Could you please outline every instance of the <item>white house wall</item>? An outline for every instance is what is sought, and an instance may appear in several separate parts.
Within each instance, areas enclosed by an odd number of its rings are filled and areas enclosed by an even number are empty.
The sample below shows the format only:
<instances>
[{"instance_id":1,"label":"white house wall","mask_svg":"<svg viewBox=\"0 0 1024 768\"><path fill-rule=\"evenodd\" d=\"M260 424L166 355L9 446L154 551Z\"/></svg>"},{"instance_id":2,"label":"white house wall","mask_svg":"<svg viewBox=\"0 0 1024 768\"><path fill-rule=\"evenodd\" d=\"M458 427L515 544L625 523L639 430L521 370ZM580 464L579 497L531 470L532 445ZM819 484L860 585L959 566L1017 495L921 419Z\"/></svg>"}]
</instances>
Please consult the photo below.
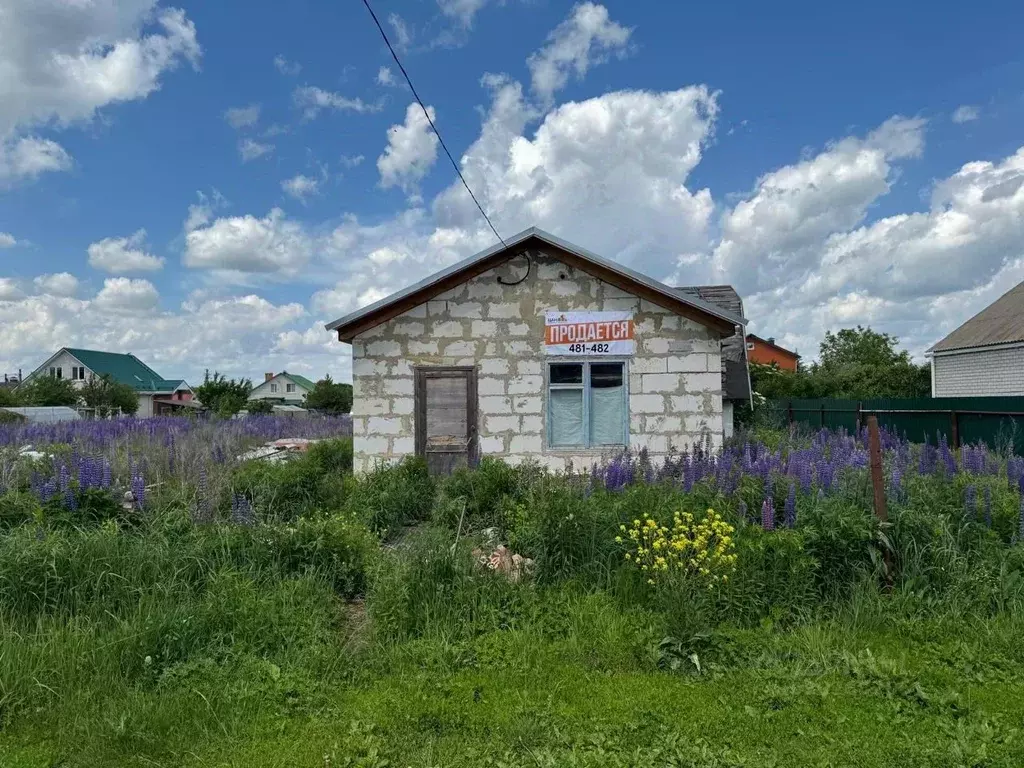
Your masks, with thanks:
<instances>
[{"instance_id":1,"label":"white house wall","mask_svg":"<svg viewBox=\"0 0 1024 768\"><path fill-rule=\"evenodd\" d=\"M137 418L149 418L153 416L153 396L148 394L138 394L138 408L136 414L135 414Z\"/></svg>"},{"instance_id":2,"label":"white house wall","mask_svg":"<svg viewBox=\"0 0 1024 768\"><path fill-rule=\"evenodd\" d=\"M546 355L543 348L545 311L581 310L633 310L637 353L627 363L630 444L634 449L647 448L653 457L664 457L672 446L682 450L710 433L714 445L721 445L723 429L721 346L717 332L546 256L537 256L527 279L514 287L497 283L499 273L507 281L522 276L522 259L487 272L353 339L353 416L355 467L364 472L377 462L395 460L414 453L414 370L415 365L474 365L478 371L479 446L481 454L500 457L514 463L531 457L554 469L589 465L603 452L547 447Z\"/></svg>"},{"instance_id":3,"label":"white house wall","mask_svg":"<svg viewBox=\"0 0 1024 768\"><path fill-rule=\"evenodd\" d=\"M37 374L39 376L49 376L50 368L57 368L61 369L61 378L69 380L72 380L72 368L84 365L68 352L65 351L58 354L57 357L44 366ZM73 381L76 387L83 385L85 381ZM92 371L86 368L86 376L92 375Z\"/></svg>"},{"instance_id":4,"label":"white house wall","mask_svg":"<svg viewBox=\"0 0 1024 768\"><path fill-rule=\"evenodd\" d=\"M266 381L253 389L249 396L249 400L260 400L267 399L282 400L287 404L302 405L307 392L297 383L288 381L282 377L271 381ZM295 391L290 393L286 392L287 386L290 382L295 385ZM277 384L278 392L271 392L271 384Z\"/></svg>"},{"instance_id":5,"label":"white house wall","mask_svg":"<svg viewBox=\"0 0 1024 768\"><path fill-rule=\"evenodd\" d=\"M953 354L934 354L933 359L933 397L984 396L1009 396L1024 395L1024 346L1012 346L985 350L970 351Z\"/></svg>"}]
</instances>

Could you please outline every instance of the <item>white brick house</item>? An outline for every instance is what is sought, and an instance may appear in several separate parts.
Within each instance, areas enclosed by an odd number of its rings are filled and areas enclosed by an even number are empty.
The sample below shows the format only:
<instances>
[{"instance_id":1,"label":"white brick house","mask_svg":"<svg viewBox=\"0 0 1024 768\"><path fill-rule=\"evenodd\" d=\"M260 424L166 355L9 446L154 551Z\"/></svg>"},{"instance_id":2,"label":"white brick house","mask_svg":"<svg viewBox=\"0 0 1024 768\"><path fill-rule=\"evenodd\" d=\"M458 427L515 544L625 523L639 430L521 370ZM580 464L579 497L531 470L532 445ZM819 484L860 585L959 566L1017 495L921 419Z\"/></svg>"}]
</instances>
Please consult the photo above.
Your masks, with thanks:
<instances>
[{"instance_id":1,"label":"white brick house","mask_svg":"<svg viewBox=\"0 0 1024 768\"><path fill-rule=\"evenodd\" d=\"M1024 283L1021 283L934 345L927 353L932 362L932 397L1000 396L1024 395Z\"/></svg>"},{"instance_id":2,"label":"white brick house","mask_svg":"<svg viewBox=\"0 0 1024 768\"><path fill-rule=\"evenodd\" d=\"M604 454L629 446L662 458L672 448L685 449L708 436L715 447L721 444L724 430L722 340L742 331L745 319L686 290L672 288L536 229L530 229L505 241L509 246L487 250L326 326L352 345L354 398L352 409L356 471L411 454L424 455L435 472L488 455L514 462L533 459L555 470L588 465Z\"/></svg>"}]
</instances>

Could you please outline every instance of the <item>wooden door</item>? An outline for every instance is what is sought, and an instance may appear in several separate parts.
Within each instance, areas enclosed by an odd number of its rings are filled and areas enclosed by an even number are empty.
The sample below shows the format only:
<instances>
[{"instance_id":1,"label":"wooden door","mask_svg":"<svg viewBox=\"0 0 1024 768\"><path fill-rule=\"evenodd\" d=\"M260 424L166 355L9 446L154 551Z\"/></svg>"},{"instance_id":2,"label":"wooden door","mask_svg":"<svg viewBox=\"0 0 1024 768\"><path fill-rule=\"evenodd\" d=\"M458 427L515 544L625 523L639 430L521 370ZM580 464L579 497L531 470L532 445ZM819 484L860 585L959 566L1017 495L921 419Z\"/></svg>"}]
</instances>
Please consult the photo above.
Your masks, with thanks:
<instances>
[{"instance_id":1,"label":"wooden door","mask_svg":"<svg viewBox=\"0 0 1024 768\"><path fill-rule=\"evenodd\" d=\"M475 367L416 367L415 372L415 435L417 455L424 457L430 473L436 475L447 475L458 467L475 466L477 461L477 379Z\"/></svg>"}]
</instances>

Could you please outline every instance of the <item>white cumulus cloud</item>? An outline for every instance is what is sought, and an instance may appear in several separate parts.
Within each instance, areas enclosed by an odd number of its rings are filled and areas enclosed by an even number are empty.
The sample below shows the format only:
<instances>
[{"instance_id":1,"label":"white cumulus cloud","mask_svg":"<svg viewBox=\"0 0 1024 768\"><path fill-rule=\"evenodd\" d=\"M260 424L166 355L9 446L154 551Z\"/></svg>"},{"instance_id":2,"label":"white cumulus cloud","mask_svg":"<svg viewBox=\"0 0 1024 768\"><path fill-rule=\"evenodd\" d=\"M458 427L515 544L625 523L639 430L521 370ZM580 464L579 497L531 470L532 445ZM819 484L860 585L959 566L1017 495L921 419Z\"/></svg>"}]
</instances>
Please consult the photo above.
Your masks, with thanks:
<instances>
[{"instance_id":1,"label":"white cumulus cloud","mask_svg":"<svg viewBox=\"0 0 1024 768\"><path fill-rule=\"evenodd\" d=\"M4 277L0 277L0 302L14 302L24 298L25 294L14 278Z\"/></svg>"},{"instance_id":2,"label":"white cumulus cloud","mask_svg":"<svg viewBox=\"0 0 1024 768\"><path fill-rule=\"evenodd\" d=\"M156 307L159 301L159 293L153 284L147 280L118 277L106 279L102 288L94 300L96 305L102 309L113 312L136 313L148 312Z\"/></svg>"},{"instance_id":3,"label":"white cumulus cloud","mask_svg":"<svg viewBox=\"0 0 1024 768\"><path fill-rule=\"evenodd\" d=\"M270 153L274 151L274 146L271 144L257 141L248 137L241 140L238 145L239 154L241 159L244 163L252 161Z\"/></svg>"},{"instance_id":4,"label":"white cumulus cloud","mask_svg":"<svg viewBox=\"0 0 1024 768\"><path fill-rule=\"evenodd\" d=\"M181 9L158 8L155 0L97 0L54 3L35 0L7 0L0 15L0 172L0 183L8 184L71 167L71 157L56 141L31 134L33 129L49 125L61 130L75 123L91 120L101 109L117 103L142 99L159 88L162 76L185 60L197 67L201 52L194 26Z\"/></svg>"},{"instance_id":5,"label":"white cumulus cloud","mask_svg":"<svg viewBox=\"0 0 1024 768\"><path fill-rule=\"evenodd\" d=\"M41 275L33 279L34 284L41 293L55 296L68 297L74 296L77 292L79 287L79 281L75 276L67 272Z\"/></svg>"},{"instance_id":6,"label":"white cumulus cloud","mask_svg":"<svg viewBox=\"0 0 1024 768\"><path fill-rule=\"evenodd\" d=\"M419 181L425 177L437 159L438 140L419 104L414 102L407 107L404 123L393 125L388 129L388 144L383 153L378 157L377 166L383 187L400 186L407 191L415 188ZM426 107L431 120L436 119L433 107Z\"/></svg>"},{"instance_id":7,"label":"white cumulus cloud","mask_svg":"<svg viewBox=\"0 0 1024 768\"><path fill-rule=\"evenodd\" d=\"M714 251L713 262L719 274L736 280L741 294L771 287L777 282L814 265L820 257L820 247L830 234L856 226L866 217L869 207L890 189L894 172L893 161L919 155L922 149L924 124L922 120L896 117L889 120L863 138L845 137L809 159L766 173L758 180L753 193L726 212L721 221L721 239Z\"/></svg>"},{"instance_id":8,"label":"white cumulus cloud","mask_svg":"<svg viewBox=\"0 0 1024 768\"><path fill-rule=\"evenodd\" d=\"M145 249L146 229L140 229L129 237L112 237L90 244L87 250L89 264L94 268L111 273L124 273L162 270L165 259L148 253Z\"/></svg>"},{"instance_id":9,"label":"white cumulus cloud","mask_svg":"<svg viewBox=\"0 0 1024 768\"><path fill-rule=\"evenodd\" d=\"M299 223L288 219L282 210L274 208L264 217L260 218L250 215L219 218L192 229L186 233L186 243L183 263L190 268L213 270L225 270L250 273L293 275L308 262L313 253L314 241Z\"/></svg>"},{"instance_id":10,"label":"white cumulus cloud","mask_svg":"<svg viewBox=\"0 0 1024 768\"><path fill-rule=\"evenodd\" d=\"M377 84L389 87L396 85L397 82L391 70L386 66L381 66L378 72L376 79Z\"/></svg>"},{"instance_id":11,"label":"white cumulus cloud","mask_svg":"<svg viewBox=\"0 0 1024 768\"><path fill-rule=\"evenodd\" d=\"M318 179L301 174L299 174L291 178L281 182L281 186L284 192L295 199L304 203L309 197L316 196L319 192L320 183Z\"/></svg>"},{"instance_id":12,"label":"white cumulus cloud","mask_svg":"<svg viewBox=\"0 0 1024 768\"><path fill-rule=\"evenodd\" d=\"M284 56L279 54L274 57L273 63L276 69L283 75L292 76L298 75L302 68L300 63L290 61Z\"/></svg>"},{"instance_id":13,"label":"white cumulus cloud","mask_svg":"<svg viewBox=\"0 0 1024 768\"><path fill-rule=\"evenodd\" d=\"M233 107L226 110L224 114L224 119L232 128L239 129L251 128L258 123L261 111L261 105L257 103L242 107Z\"/></svg>"},{"instance_id":14,"label":"white cumulus cloud","mask_svg":"<svg viewBox=\"0 0 1024 768\"><path fill-rule=\"evenodd\" d=\"M296 106L302 110L304 119L309 120L314 119L322 110L343 111L350 111L358 113L366 113L379 112L383 105L379 103L371 104L359 98L349 98L336 93L313 86L305 86L296 89L293 94L293 100Z\"/></svg>"},{"instance_id":15,"label":"white cumulus cloud","mask_svg":"<svg viewBox=\"0 0 1024 768\"><path fill-rule=\"evenodd\" d=\"M483 8L488 0L437 0L439 8L443 14L456 20L465 28L470 27L476 14Z\"/></svg>"},{"instance_id":16,"label":"white cumulus cloud","mask_svg":"<svg viewBox=\"0 0 1024 768\"><path fill-rule=\"evenodd\" d=\"M558 26L549 36L546 46L531 56L527 62L531 73L533 91L546 103L550 102L556 92L566 85L571 75L582 78L593 65L601 62L611 54L623 54L629 41L632 30L611 20L606 7L590 2L575 5L569 17Z\"/></svg>"},{"instance_id":17,"label":"white cumulus cloud","mask_svg":"<svg viewBox=\"0 0 1024 768\"><path fill-rule=\"evenodd\" d=\"M951 119L954 123L959 124L976 120L980 118L980 111L978 107L970 105L960 105L952 114Z\"/></svg>"},{"instance_id":18,"label":"white cumulus cloud","mask_svg":"<svg viewBox=\"0 0 1024 768\"><path fill-rule=\"evenodd\" d=\"M14 236L6 232L0 232L0 249L13 248L18 242Z\"/></svg>"}]
</instances>

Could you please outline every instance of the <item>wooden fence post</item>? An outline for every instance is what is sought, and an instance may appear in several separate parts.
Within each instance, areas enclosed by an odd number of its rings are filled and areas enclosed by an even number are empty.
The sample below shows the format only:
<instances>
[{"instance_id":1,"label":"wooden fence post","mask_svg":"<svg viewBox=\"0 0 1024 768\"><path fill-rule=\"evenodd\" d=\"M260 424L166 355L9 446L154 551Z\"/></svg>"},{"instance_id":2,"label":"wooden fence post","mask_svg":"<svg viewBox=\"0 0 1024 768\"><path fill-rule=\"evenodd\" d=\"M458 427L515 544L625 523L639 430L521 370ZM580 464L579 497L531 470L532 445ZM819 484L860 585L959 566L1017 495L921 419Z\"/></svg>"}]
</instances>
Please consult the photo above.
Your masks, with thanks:
<instances>
[{"instance_id":1,"label":"wooden fence post","mask_svg":"<svg viewBox=\"0 0 1024 768\"><path fill-rule=\"evenodd\" d=\"M957 449L960 447L959 424L958 413L954 410L950 410L951 428L951 432L952 448Z\"/></svg>"},{"instance_id":2,"label":"wooden fence post","mask_svg":"<svg viewBox=\"0 0 1024 768\"><path fill-rule=\"evenodd\" d=\"M863 425L862 416L862 401L858 401L857 407L856 418L856 428L855 433L858 437L861 433L861 430Z\"/></svg>"},{"instance_id":3,"label":"wooden fence post","mask_svg":"<svg viewBox=\"0 0 1024 768\"><path fill-rule=\"evenodd\" d=\"M823 429L825 426L825 406L823 401L820 407L820 425Z\"/></svg>"},{"instance_id":4,"label":"wooden fence post","mask_svg":"<svg viewBox=\"0 0 1024 768\"><path fill-rule=\"evenodd\" d=\"M867 419L871 478L873 491L874 511L880 523L886 524L888 520L884 482L882 459L882 453L877 416L871 412ZM890 548L886 545L883 551L885 566L886 587L891 589L892 583L892 565Z\"/></svg>"}]
</instances>

